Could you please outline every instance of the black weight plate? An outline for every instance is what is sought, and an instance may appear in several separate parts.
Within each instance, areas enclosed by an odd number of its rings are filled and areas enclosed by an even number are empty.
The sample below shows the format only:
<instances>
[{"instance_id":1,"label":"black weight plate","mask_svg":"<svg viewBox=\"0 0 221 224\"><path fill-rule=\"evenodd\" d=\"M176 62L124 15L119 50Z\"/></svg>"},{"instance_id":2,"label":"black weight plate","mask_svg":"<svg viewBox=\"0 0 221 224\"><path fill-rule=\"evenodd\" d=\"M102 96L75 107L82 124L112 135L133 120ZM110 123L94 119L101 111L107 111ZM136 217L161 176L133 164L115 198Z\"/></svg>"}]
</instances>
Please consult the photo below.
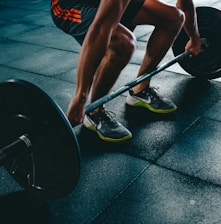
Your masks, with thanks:
<instances>
[{"instance_id":1,"label":"black weight plate","mask_svg":"<svg viewBox=\"0 0 221 224\"><path fill-rule=\"evenodd\" d=\"M180 65L185 71L194 76L201 79L212 79L217 78L221 76L221 28L220 30L221 24L221 11L215 8L209 7L197 7L196 10L197 11L198 25L200 36L203 41L203 43L206 38L206 44L209 47L204 51L203 51L197 56L185 59L179 62ZM177 56L185 51L185 46L189 39L183 28L175 41L172 48L174 55ZM205 43L202 44L202 50L205 46Z\"/></svg>"},{"instance_id":2,"label":"black weight plate","mask_svg":"<svg viewBox=\"0 0 221 224\"><path fill-rule=\"evenodd\" d=\"M79 146L75 135L70 124L65 115L60 108L46 93L36 86L26 81L20 80L10 80L0 83L0 135L1 136L0 143L1 148L20 136L27 133L33 145L25 152L7 160L4 165L12 176L22 187L49 199L55 199L63 197L71 192L79 179L80 171L80 159Z\"/></svg>"}]
</instances>

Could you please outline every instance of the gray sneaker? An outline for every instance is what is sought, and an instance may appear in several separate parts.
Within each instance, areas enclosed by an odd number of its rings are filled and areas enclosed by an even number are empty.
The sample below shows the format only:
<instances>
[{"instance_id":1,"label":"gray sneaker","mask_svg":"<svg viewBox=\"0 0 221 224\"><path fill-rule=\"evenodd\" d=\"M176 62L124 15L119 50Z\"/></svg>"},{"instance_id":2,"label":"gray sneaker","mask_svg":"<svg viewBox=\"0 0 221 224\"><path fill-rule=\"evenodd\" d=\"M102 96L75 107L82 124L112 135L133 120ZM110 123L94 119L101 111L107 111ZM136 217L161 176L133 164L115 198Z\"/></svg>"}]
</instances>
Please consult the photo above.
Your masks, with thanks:
<instances>
[{"instance_id":1,"label":"gray sneaker","mask_svg":"<svg viewBox=\"0 0 221 224\"><path fill-rule=\"evenodd\" d=\"M112 118L114 117L111 115L115 113L108 111L103 110L105 109L100 109L100 110L92 115L88 114L85 115L83 123L85 127L97 133L100 138L105 141L112 142L121 142L129 139L132 138L132 133L121 124Z\"/></svg>"},{"instance_id":2,"label":"gray sneaker","mask_svg":"<svg viewBox=\"0 0 221 224\"><path fill-rule=\"evenodd\" d=\"M158 113L170 113L176 111L177 107L174 103L166 98L162 97L156 90L156 89L151 87L147 87L142 91L137 94L134 94L132 90L130 90L128 95L126 99L126 103L131 106L138 107L143 107L153 112Z\"/></svg>"}]
</instances>

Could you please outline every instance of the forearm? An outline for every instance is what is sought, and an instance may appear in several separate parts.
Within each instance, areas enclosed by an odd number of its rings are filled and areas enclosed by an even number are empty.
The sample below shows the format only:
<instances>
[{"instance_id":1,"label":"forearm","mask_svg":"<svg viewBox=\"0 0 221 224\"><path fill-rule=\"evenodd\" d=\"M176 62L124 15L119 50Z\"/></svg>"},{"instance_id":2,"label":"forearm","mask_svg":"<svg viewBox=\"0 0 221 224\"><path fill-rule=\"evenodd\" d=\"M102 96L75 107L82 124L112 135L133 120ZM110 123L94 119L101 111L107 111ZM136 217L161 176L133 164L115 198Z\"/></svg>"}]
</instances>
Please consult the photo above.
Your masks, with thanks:
<instances>
[{"instance_id":1,"label":"forearm","mask_svg":"<svg viewBox=\"0 0 221 224\"><path fill-rule=\"evenodd\" d=\"M193 0L187 0L185 1L178 1L177 6L179 8L185 13L185 19L184 28L190 39L194 42L198 40L199 38L199 32L198 28L197 19L196 10L192 1Z\"/></svg>"}]
</instances>

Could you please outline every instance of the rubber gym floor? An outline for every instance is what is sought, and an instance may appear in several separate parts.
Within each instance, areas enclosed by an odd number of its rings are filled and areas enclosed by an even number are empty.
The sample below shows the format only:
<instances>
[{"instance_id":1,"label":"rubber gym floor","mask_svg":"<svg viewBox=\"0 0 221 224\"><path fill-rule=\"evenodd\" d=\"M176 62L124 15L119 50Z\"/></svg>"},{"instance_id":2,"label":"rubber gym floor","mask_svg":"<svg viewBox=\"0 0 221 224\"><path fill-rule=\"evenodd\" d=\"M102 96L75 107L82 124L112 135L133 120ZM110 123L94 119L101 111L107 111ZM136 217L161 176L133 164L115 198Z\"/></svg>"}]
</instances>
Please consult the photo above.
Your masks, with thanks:
<instances>
[{"instance_id":1,"label":"rubber gym floor","mask_svg":"<svg viewBox=\"0 0 221 224\"><path fill-rule=\"evenodd\" d=\"M45 200L33 197L24 189L1 167L0 172L0 220L1 224L16 223L78 224L89 223L158 224L176 224L195 223L216 224L221 223L221 95L221 79L200 81L189 75L176 64L153 77L151 84L159 88L161 94L173 100L178 106L178 110L174 114L157 116L146 111L128 108L125 104L126 92L109 102L106 107L114 112L118 120L132 131L134 137L128 142L123 144L109 143L102 142L98 137L81 126L73 128L80 146L81 160L80 179L71 193L62 198L54 200ZM36 85L48 94L61 108L65 112L68 104L76 88L76 65L80 47L74 39L61 31L53 24L50 14L50 0L0 0L0 82L10 79L23 79ZM146 42L153 29L151 26L141 26L136 28L134 32L137 38L137 48L130 62L123 71L113 89L117 89L135 78L144 53ZM194 0L196 6L210 6L221 10L221 2L217 0ZM170 49L162 62L170 60L174 57ZM36 102L40 110L42 103ZM175 5L174 0L167 1Z\"/></svg>"}]
</instances>

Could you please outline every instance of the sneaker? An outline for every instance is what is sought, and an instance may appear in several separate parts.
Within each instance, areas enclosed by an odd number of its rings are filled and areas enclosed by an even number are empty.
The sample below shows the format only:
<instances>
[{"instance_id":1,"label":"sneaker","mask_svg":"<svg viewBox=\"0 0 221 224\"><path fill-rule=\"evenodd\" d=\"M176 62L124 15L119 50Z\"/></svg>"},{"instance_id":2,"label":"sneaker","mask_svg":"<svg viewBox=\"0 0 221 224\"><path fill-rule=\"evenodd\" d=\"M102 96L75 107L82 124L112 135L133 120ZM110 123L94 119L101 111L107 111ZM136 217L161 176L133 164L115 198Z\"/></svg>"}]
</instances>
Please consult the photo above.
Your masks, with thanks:
<instances>
[{"instance_id":1,"label":"sneaker","mask_svg":"<svg viewBox=\"0 0 221 224\"><path fill-rule=\"evenodd\" d=\"M176 111L177 107L174 103L166 98L162 97L156 90L156 89L151 87L147 87L142 91L137 94L134 94L132 90L130 90L128 95L126 99L126 103L131 106L139 107L143 107L153 112L158 113L170 113Z\"/></svg>"},{"instance_id":2,"label":"sneaker","mask_svg":"<svg viewBox=\"0 0 221 224\"><path fill-rule=\"evenodd\" d=\"M132 133L121 124L112 118L114 113L109 111L105 111L104 109L100 109L100 110L92 115L88 114L85 115L83 123L85 127L97 133L100 138L105 141L112 142L121 142L129 139L132 138Z\"/></svg>"}]
</instances>

